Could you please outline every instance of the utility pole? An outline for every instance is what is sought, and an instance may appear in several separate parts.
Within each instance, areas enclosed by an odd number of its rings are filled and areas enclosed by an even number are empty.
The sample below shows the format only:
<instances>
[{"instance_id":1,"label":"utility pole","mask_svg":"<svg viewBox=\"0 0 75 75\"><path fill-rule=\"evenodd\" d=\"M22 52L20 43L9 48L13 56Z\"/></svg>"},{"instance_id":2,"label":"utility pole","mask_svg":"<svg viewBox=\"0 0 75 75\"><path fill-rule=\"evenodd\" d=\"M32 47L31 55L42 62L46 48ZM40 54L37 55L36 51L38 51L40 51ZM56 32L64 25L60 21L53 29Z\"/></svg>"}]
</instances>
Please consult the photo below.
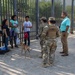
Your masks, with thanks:
<instances>
[{"instance_id":1,"label":"utility pole","mask_svg":"<svg viewBox=\"0 0 75 75\"><path fill-rule=\"evenodd\" d=\"M14 14L17 15L17 0L13 0L13 6Z\"/></svg>"},{"instance_id":2,"label":"utility pole","mask_svg":"<svg viewBox=\"0 0 75 75\"><path fill-rule=\"evenodd\" d=\"M2 4L1 0L0 1L0 16L2 22Z\"/></svg>"},{"instance_id":3,"label":"utility pole","mask_svg":"<svg viewBox=\"0 0 75 75\"><path fill-rule=\"evenodd\" d=\"M71 12L72 10L71 15L71 32L73 35L73 31L74 21L74 0L72 0L72 5Z\"/></svg>"},{"instance_id":4,"label":"utility pole","mask_svg":"<svg viewBox=\"0 0 75 75\"><path fill-rule=\"evenodd\" d=\"M54 16L54 0L52 0L52 5L51 12L52 10L51 15L53 18Z\"/></svg>"},{"instance_id":5,"label":"utility pole","mask_svg":"<svg viewBox=\"0 0 75 75\"><path fill-rule=\"evenodd\" d=\"M39 0L36 0L36 4L35 2L36 6L36 39L38 39L38 35L37 37L38 34L38 30L39 20Z\"/></svg>"},{"instance_id":6,"label":"utility pole","mask_svg":"<svg viewBox=\"0 0 75 75\"><path fill-rule=\"evenodd\" d=\"M63 0L63 11L65 11L65 0Z\"/></svg>"}]
</instances>

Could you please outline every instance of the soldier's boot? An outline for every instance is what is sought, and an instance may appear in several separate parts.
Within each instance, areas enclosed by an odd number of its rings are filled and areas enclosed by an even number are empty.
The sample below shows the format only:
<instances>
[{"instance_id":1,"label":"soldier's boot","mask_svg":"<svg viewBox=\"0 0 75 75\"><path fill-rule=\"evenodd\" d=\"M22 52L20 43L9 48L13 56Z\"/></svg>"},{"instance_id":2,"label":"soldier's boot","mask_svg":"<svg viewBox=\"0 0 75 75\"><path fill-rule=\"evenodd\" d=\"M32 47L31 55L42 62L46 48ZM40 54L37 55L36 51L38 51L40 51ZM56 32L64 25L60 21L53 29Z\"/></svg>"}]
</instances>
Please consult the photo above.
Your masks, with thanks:
<instances>
[{"instance_id":1,"label":"soldier's boot","mask_svg":"<svg viewBox=\"0 0 75 75\"><path fill-rule=\"evenodd\" d=\"M53 62L48 63L49 66L52 66L53 64Z\"/></svg>"},{"instance_id":2,"label":"soldier's boot","mask_svg":"<svg viewBox=\"0 0 75 75\"><path fill-rule=\"evenodd\" d=\"M41 56L40 54L39 58L43 58L43 51L41 51Z\"/></svg>"},{"instance_id":3,"label":"soldier's boot","mask_svg":"<svg viewBox=\"0 0 75 75\"><path fill-rule=\"evenodd\" d=\"M43 64L42 67L46 68L50 66L49 64Z\"/></svg>"},{"instance_id":4,"label":"soldier's boot","mask_svg":"<svg viewBox=\"0 0 75 75\"><path fill-rule=\"evenodd\" d=\"M43 54L41 52L41 56L40 54L39 58L43 58Z\"/></svg>"},{"instance_id":5,"label":"soldier's boot","mask_svg":"<svg viewBox=\"0 0 75 75\"><path fill-rule=\"evenodd\" d=\"M39 58L42 58L42 55L40 55Z\"/></svg>"},{"instance_id":6,"label":"soldier's boot","mask_svg":"<svg viewBox=\"0 0 75 75\"><path fill-rule=\"evenodd\" d=\"M54 61L53 60L50 56L50 60L49 58L48 63L50 65L52 65Z\"/></svg>"}]
</instances>

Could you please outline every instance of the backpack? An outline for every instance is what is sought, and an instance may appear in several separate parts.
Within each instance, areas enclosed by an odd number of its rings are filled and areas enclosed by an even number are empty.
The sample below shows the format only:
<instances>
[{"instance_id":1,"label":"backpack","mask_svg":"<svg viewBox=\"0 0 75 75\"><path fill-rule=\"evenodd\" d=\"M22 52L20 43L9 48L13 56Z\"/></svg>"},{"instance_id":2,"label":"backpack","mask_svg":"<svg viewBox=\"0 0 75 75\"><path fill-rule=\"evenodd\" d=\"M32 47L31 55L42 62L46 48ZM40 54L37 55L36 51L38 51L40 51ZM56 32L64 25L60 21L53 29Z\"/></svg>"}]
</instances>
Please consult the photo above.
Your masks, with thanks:
<instances>
[{"instance_id":1,"label":"backpack","mask_svg":"<svg viewBox=\"0 0 75 75\"><path fill-rule=\"evenodd\" d=\"M6 50L5 46L1 46L3 47L0 47L0 54L4 54L10 51L8 50Z\"/></svg>"}]
</instances>

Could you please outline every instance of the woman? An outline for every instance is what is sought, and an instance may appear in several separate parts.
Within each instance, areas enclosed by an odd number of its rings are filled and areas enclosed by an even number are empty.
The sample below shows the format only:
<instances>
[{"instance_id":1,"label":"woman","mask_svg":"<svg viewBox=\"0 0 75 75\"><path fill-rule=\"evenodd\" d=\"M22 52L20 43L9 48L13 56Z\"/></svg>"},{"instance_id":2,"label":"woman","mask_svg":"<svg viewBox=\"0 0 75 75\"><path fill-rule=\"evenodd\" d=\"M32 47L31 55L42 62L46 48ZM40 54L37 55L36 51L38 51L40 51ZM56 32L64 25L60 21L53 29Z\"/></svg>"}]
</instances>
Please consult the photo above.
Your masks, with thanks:
<instances>
[{"instance_id":1,"label":"woman","mask_svg":"<svg viewBox=\"0 0 75 75\"><path fill-rule=\"evenodd\" d=\"M15 31L18 26L17 16L15 15L14 14L11 18L10 23L11 30L10 37L11 48L13 48L13 38L14 40L15 47L19 48L18 47L16 43L17 35L17 33Z\"/></svg>"},{"instance_id":2,"label":"woman","mask_svg":"<svg viewBox=\"0 0 75 75\"><path fill-rule=\"evenodd\" d=\"M2 21L2 25L3 37L3 42L5 45L5 49L8 50L9 50L8 47L8 41L10 34L10 32L8 26L9 23L7 19L5 19Z\"/></svg>"}]
</instances>

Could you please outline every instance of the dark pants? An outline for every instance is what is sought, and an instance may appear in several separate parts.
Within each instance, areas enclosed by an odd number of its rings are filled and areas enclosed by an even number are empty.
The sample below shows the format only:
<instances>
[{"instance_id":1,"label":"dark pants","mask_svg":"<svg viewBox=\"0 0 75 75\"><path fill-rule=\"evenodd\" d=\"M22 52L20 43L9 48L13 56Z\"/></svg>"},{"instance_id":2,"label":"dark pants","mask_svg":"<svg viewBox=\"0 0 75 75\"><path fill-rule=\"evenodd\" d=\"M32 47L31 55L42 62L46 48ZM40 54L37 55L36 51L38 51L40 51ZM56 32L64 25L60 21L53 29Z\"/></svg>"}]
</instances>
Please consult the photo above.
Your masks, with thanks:
<instances>
[{"instance_id":1,"label":"dark pants","mask_svg":"<svg viewBox=\"0 0 75 75\"><path fill-rule=\"evenodd\" d=\"M11 47L13 47L13 44L15 44L16 47L17 45L16 44L17 34L16 35L14 31L11 32L10 41ZM12 42L14 41L14 43Z\"/></svg>"},{"instance_id":2,"label":"dark pants","mask_svg":"<svg viewBox=\"0 0 75 75\"><path fill-rule=\"evenodd\" d=\"M6 36L3 36L2 39L5 46L6 50L8 50L8 36L6 39Z\"/></svg>"},{"instance_id":3,"label":"dark pants","mask_svg":"<svg viewBox=\"0 0 75 75\"><path fill-rule=\"evenodd\" d=\"M28 38L29 39L24 39L25 43L25 46L27 44L27 40L28 40L28 46L30 46L30 32L26 32L28 33Z\"/></svg>"},{"instance_id":4,"label":"dark pants","mask_svg":"<svg viewBox=\"0 0 75 75\"><path fill-rule=\"evenodd\" d=\"M8 49L8 38L5 37L5 47L7 51Z\"/></svg>"}]
</instances>

